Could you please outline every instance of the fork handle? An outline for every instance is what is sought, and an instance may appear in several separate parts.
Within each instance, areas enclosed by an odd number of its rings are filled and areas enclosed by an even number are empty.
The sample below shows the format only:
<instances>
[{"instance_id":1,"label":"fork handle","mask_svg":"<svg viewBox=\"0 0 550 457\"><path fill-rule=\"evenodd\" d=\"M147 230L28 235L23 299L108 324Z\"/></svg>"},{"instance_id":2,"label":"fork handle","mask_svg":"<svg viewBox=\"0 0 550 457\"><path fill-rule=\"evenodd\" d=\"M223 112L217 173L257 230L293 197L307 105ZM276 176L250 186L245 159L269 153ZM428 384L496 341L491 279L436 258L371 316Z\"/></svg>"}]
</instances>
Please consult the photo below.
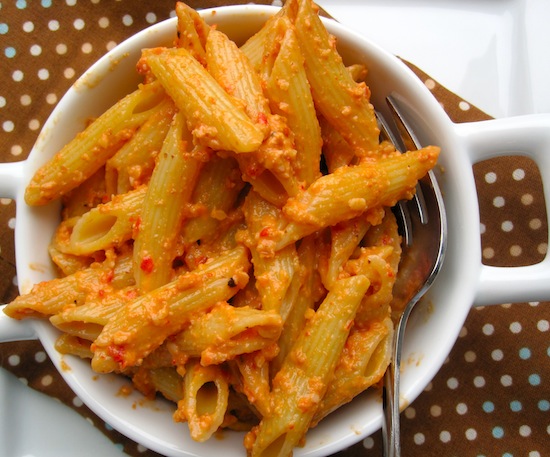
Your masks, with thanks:
<instances>
[{"instance_id":1,"label":"fork handle","mask_svg":"<svg viewBox=\"0 0 550 457\"><path fill-rule=\"evenodd\" d=\"M384 379L382 400L383 398L384 419L382 425L382 430L384 457L400 457L401 453L400 438L399 383L399 379L395 379L399 377L399 369L392 360L385 373Z\"/></svg>"}]
</instances>

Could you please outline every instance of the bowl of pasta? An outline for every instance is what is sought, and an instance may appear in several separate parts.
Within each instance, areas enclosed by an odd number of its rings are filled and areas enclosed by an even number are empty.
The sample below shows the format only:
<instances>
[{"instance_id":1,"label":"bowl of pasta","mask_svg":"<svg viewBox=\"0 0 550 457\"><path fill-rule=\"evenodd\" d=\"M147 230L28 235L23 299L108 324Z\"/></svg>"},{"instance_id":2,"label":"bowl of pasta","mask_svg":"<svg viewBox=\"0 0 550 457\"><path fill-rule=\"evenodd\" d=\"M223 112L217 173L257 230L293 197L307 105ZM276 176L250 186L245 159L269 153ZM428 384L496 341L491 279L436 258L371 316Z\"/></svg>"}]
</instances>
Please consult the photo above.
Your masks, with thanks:
<instances>
[{"instance_id":1,"label":"bowl of pasta","mask_svg":"<svg viewBox=\"0 0 550 457\"><path fill-rule=\"evenodd\" d=\"M546 182L550 168L542 150L550 144L548 116L536 116L460 125L453 124L427 89L398 58L337 22L321 17L310 0L289 0L283 8L256 5L230 6L197 12L177 2L175 18L156 24L123 42L92 66L70 89L54 110L27 160L0 166L0 194L17 200L16 255L20 295L0 312L0 341L38 338L70 387L99 416L122 433L150 449L167 456L288 456L327 456L375 432L383 421L379 384L387 366L396 309L392 309L392 290L399 267L401 238L391 206L413 195L416 181L432 169L443 191L449 228L446 260L437 279L408 322L401 390L404 403L411 403L435 376L451 349L472 305L550 299L548 262L521 268L492 268L481 264L479 216L472 164L494 155L520 153L534 157ZM401 154L380 137L373 108L387 113L385 98L392 94L425 147Z\"/></svg>"}]
</instances>

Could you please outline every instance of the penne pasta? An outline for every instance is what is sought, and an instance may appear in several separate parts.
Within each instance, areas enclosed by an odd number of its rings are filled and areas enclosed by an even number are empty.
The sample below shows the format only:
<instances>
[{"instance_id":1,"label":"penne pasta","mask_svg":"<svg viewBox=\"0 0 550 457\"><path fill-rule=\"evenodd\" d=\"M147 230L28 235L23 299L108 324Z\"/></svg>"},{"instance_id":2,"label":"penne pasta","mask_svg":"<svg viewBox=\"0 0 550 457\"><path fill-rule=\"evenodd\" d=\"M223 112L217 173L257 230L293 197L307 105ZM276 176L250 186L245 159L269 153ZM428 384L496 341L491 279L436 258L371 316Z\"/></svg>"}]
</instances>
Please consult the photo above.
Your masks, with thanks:
<instances>
[{"instance_id":1,"label":"penne pasta","mask_svg":"<svg viewBox=\"0 0 550 457\"><path fill-rule=\"evenodd\" d=\"M338 281L300 334L291 351L285 359L280 370L274 377L271 396L272 414L263 417L258 427L254 428L245 439L245 446L252 457L274 455L289 455L305 434L332 377L337 362L346 340L356 311L370 283L365 276L356 276Z\"/></svg>"},{"instance_id":2,"label":"penne pasta","mask_svg":"<svg viewBox=\"0 0 550 457\"><path fill-rule=\"evenodd\" d=\"M194 57L185 48L159 48L155 49L144 50L141 65L149 68L175 102L176 106L183 112L191 126L191 130L196 141L215 150L229 150L238 153L251 152L257 149L265 138L262 131L246 114L243 108L236 103ZM186 84L185 81L193 81L193 84Z\"/></svg>"},{"instance_id":3,"label":"penne pasta","mask_svg":"<svg viewBox=\"0 0 550 457\"><path fill-rule=\"evenodd\" d=\"M134 237L134 268L136 284L144 293L153 290L169 282L172 277L172 263L177 255L177 242L186 214L186 208L189 202L203 163L193 152L191 133L187 130L185 116L180 112L175 115L171 128L167 134L145 194L139 217L139 227Z\"/></svg>"},{"instance_id":4,"label":"penne pasta","mask_svg":"<svg viewBox=\"0 0 550 457\"><path fill-rule=\"evenodd\" d=\"M141 86L135 91L118 102L93 122L55 155L52 159L36 172L25 191L25 202L30 205L43 205L65 194L78 186L95 173L134 133L148 118L158 103L164 99L164 91L158 82Z\"/></svg>"},{"instance_id":5,"label":"penne pasta","mask_svg":"<svg viewBox=\"0 0 550 457\"><path fill-rule=\"evenodd\" d=\"M136 67L144 82L92 122L37 172L26 191L27 203L35 206L61 199L61 219L48 250L60 277L38 285L3 308L11 318L46 318L60 334L55 348L61 353L87 359L96 373L116 373L130 378L133 386L147 398L163 397L174 403L174 421L187 423L191 438L202 443L221 429L245 431L244 445L249 457L271 456L290 457L294 447L303 444L308 429L382 379L390 360L394 327L410 290L398 280L398 271L418 267L414 259L402 258L401 237L393 206L403 199L413 198L418 180L435 166L440 150L435 145L402 154L379 133L365 78L369 62L344 62L311 0L289 0L245 44L233 41L182 1L175 4L176 34L173 46L144 49Z\"/></svg>"}]
</instances>

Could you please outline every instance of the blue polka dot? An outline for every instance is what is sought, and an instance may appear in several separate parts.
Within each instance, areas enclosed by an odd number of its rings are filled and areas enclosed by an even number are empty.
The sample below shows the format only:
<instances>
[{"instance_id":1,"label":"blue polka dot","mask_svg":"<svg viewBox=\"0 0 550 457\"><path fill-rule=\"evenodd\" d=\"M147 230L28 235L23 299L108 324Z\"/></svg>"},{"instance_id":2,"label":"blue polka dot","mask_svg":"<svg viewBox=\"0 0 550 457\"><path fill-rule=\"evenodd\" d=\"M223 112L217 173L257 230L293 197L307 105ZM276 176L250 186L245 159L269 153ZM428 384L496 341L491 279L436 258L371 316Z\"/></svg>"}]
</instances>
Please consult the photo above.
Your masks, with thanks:
<instances>
[{"instance_id":1,"label":"blue polka dot","mask_svg":"<svg viewBox=\"0 0 550 457\"><path fill-rule=\"evenodd\" d=\"M26 0L17 0L16 3L16 7L19 9L25 9L27 7L27 3Z\"/></svg>"},{"instance_id":2,"label":"blue polka dot","mask_svg":"<svg viewBox=\"0 0 550 457\"><path fill-rule=\"evenodd\" d=\"M490 401L485 401L482 406L483 410L487 413L491 413L494 411L495 407L494 408L494 403Z\"/></svg>"},{"instance_id":3,"label":"blue polka dot","mask_svg":"<svg viewBox=\"0 0 550 457\"><path fill-rule=\"evenodd\" d=\"M533 386L537 386L540 385L541 382L540 375L536 374L531 374L528 379L530 384Z\"/></svg>"},{"instance_id":4,"label":"blue polka dot","mask_svg":"<svg viewBox=\"0 0 550 457\"><path fill-rule=\"evenodd\" d=\"M511 402L510 403L510 408L513 412L517 412L522 410L522 405L520 401L515 400Z\"/></svg>"},{"instance_id":5,"label":"blue polka dot","mask_svg":"<svg viewBox=\"0 0 550 457\"><path fill-rule=\"evenodd\" d=\"M52 3L51 0L42 0L41 3L42 7L47 8L51 7Z\"/></svg>"},{"instance_id":6,"label":"blue polka dot","mask_svg":"<svg viewBox=\"0 0 550 457\"><path fill-rule=\"evenodd\" d=\"M9 28L8 24L4 23L0 23L0 35L8 34Z\"/></svg>"},{"instance_id":7,"label":"blue polka dot","mask_svg":"<svg viewBox=\"0 0 550 457\"><path fill-rule=\"evenodd\" d=\"M493 437L499 439L503 437L504 435L504 430L502 427L498 426L497 426L493 428L492 433Z\"/></svg>"},{"instance_id":8,"label":"blue polka dot","mask_svg":"<svg viewBox=\"0 0 550 457\"><path fill-rule=\"evenodd\" d=\"M521 348L519 352L519 355L521 359L526 360L530 358L531 356L531 351L529 348L523 347L525 348Z\"/></svg>"},{"instance_id":9,"label":"blue polka dot","mask_svg":"<svg viewBox=\"0 0 550 457\"><path fill-rule=\"evenodd\" d=\"M9 58L13 58L16 54L16 52L15 48L11 47L7 47L4 52L5 56Z\"/></svg>"},{"instance_id":10,"label":"blue polka dot","mask_svg":"<svg viewBox=\"0 0 550 457\"><path fill-rule=\"evenodd\" d=\"M549 411L550 409L550 402L547 400L541 400L538 402L538 406L539 410L544 411Z\"/></svg>"}]
</instances>

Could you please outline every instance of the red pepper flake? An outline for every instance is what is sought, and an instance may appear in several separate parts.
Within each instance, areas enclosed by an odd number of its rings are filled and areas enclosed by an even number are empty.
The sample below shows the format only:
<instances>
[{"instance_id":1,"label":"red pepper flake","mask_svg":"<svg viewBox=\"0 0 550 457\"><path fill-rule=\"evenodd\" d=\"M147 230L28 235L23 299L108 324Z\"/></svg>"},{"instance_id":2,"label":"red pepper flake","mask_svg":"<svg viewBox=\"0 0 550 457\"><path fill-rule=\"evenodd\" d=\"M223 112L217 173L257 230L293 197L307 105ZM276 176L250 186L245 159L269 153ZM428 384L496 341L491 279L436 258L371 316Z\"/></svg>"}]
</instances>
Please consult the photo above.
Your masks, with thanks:
<instances>
[{"instance_id":1,"label":"red pepper flake","mask_svg":"<svg viewBox=\"0 0 550 457\"><path fill-rule=\"evenodd\" d=\"M146 273L150 273L152 272L154 268L154 264L153 259L149 256L145 256L142 260L140 265L140 269Z\"/></svg>"},{"instance_id":2,"label":"red pepper flake","mask_svg":"<svg viewBox=\"0 0 550 457\"><path fill-rule=\"evenodd\" d=\"M258 123L263 124L261 125L266 125L268 124L268 120L266 114L262 112L261 111L258 115Z\"/></svg>"},{"instance_id":3,"label":"red pepper flake","mask_svg":"<svg viewBox=\"0 0 550 457\"><path fill-rule=\"evenodd\" d=\"M265 237L269 236L270 228L268 227L264 227L260 232L260 237Z\"/></svg>"},{"instance_id":4,"label":"red pepper flake","mask_svg":"<svg viewBox=\"0 0 550 457\"><path fill-rule=\"evenodd\" d=\"M117 364L122 366L124 362L124 354L125 352L124 347L116 345L111 345L113 346L109 346L108 350L109 354Z\"/></svg>"}]
</instances>

